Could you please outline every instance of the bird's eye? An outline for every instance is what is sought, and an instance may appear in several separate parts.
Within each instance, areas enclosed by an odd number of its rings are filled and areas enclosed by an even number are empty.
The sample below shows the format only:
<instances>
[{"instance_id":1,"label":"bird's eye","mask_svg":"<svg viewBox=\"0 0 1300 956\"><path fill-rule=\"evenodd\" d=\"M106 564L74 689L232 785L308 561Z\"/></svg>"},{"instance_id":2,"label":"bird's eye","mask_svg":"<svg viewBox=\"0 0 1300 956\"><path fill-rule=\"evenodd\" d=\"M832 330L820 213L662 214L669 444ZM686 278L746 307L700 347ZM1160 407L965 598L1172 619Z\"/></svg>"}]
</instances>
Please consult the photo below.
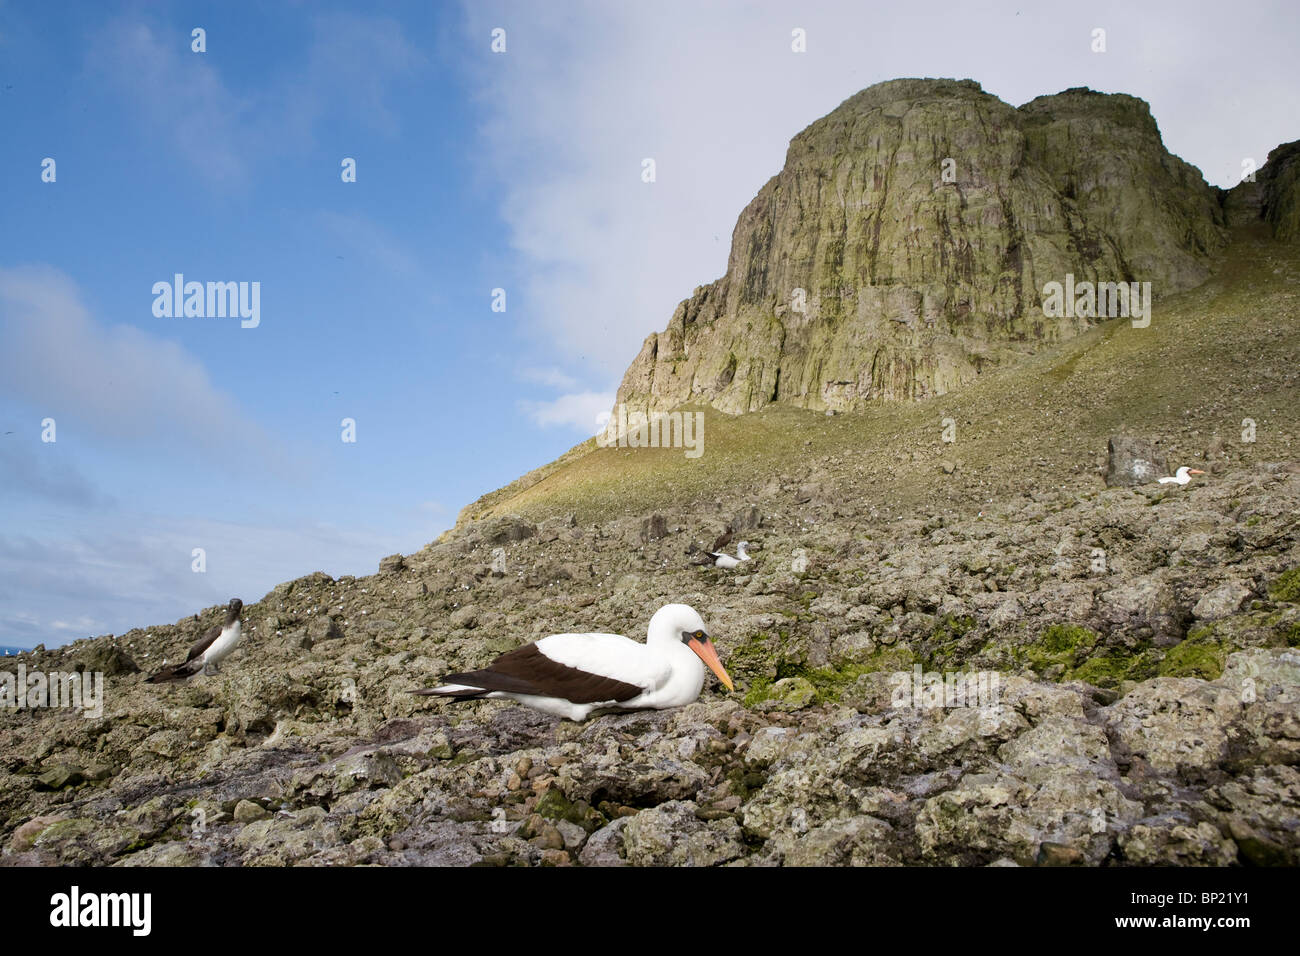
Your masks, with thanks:
<instances>
[{"instance_id":1,"label":"bird's eye","mask_svg":"<svg viewBox=\"0 0 1300 956\"><path fill-rule=\"evenodd\" d=\"M693 636L697 639L702 639L705 637L705 633L701 630L697 630Z\"/></svg>"}]
</instances>

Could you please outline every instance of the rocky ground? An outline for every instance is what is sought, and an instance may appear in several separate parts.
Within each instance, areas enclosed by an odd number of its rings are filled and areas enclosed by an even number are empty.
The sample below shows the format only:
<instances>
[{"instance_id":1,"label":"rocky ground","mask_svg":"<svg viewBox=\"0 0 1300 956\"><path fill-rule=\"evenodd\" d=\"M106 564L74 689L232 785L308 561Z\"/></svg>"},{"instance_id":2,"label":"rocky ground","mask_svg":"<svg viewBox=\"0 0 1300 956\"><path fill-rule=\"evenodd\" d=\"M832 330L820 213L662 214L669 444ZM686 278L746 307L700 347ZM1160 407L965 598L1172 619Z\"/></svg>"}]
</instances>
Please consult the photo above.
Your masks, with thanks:
<instances>
[{"instance_id":1,"label":"rocky ground","mask_svg":"<svg viewBox=\"0 0 1300 956\"><path fill-rule=\"evenodd\" d=\"M1232 462L1210 450L1204 477L1187 486L1035 491L935 516L873 517L868 506L792 471L751 494L595 524L504 516L467 524L415 555L385 559L376 576L334 580L320 573L284 584L245 608L246 643L215 675L168 687L144 684L145 675L185 649L221 612L5 660L8 670L101 670L109 676L104 713L0 709L0 861L9 864L946 864L1298 864L1300 853L1300 462ZM652 611L667 601L691 602L704 616L739 691L730 695L712 680L699 702L675 711L601 716L576 725L498 701L456 705L407 693L549 632L592 629L642 635ZM994 674L996 695L973 706L938 706L932 682L898 692L918 672ZM756 559L735 574L692 564L693 549L746 538Z\"/></svg>"}]
</instances>

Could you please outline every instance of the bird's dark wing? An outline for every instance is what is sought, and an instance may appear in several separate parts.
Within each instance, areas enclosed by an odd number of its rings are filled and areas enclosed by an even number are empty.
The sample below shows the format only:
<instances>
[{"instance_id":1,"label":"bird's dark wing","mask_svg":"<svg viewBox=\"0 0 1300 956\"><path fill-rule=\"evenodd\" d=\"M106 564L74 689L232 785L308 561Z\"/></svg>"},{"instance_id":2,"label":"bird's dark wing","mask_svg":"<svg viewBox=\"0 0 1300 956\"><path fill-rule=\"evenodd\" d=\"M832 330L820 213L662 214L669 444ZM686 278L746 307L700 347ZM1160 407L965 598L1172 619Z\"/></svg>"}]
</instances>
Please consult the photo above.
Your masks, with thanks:
<instances>
[{"instance_id":1,"label":"bird's dark wing","mask_svg":"<svg viewBox=\"0 0 1300 956\"><path fill-rule=\"evenodd\" d=\"M213 643L220 635L223 629L222 625L218 624L212 626L209 630L205 632L201 639L192 646L185 661L187 662L191 661L203 654Z\"/></svg>"},{"instance_id":2,"label":"bird's dark wing","mask_svg":"<svg viewBox=\"0 0 1300 956\"><path fill-rule=\"evenodd\" d=\"M601 675L592 673L554 661L539 650L537 644L529 644L498 657L489 667L474 671L449 675L444 679L445 683L466 685L490 691L562 698L577 704L629 700L643 693L643 687Z\"/></svg>"}]
</instances>

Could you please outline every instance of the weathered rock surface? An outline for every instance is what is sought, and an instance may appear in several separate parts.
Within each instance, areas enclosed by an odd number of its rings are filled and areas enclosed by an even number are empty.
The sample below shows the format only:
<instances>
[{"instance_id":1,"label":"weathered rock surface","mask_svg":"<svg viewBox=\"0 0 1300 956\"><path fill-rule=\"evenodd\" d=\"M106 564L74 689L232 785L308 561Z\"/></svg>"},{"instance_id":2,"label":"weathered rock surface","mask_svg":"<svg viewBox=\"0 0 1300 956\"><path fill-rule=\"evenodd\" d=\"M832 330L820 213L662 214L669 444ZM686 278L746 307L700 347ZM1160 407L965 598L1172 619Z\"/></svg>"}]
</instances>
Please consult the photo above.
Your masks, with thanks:
<instances>
[{"instance_id":1,"label":"weathered rock surface","mask_svg":"<svg viewBox=\"0 0 1300 956\"><path fill-rule=\"evenodd\" d=\"M1270 152L1266 164L1255 173L1254 181L1243 181L1224 195L1224 208L1230 225L1264 224L1274 239L1292 242L1300 240L1300 141L1279 145Z\"/></svg>"},{"instance_id":2,"label":"weathered rock surface","mask_svg":"<svg viewBox=\"0 0 1300 956\"><path fill-rule=\"evenodd\" d=\"M1122 486L1129 487L1151 483L1168 474L1164 456L1152 442L1127 436L1115 436L1108 442L1108 460L1105 482L1110 487Z\"/></svg>"},{"instance_id":3,"label":"weathered rock surface","mask_svg":"<svg viewBox=\"0 0 1300 956\"><path fill-rule=\"evenodd\" d=\"M48 671L128 652L142 667L109 675L102 717L67 709L0 710L0 864L167 865L238 864L819 865L1195 865L1300 864L1300 467L1244 464L1208 484L1021 496L937 520L906 516L861 527L836 521L840 495L803 496L799 480L757 502L741 498L554 533L516 521L465 527L368 579L307 575L245 606L250 640L215 675L164 688L143 683L151 663L188 645L222 608L177 623L23 655L4 664ZM699 702L675 711L603 716L577 725L498 701L456 706L406 693L546 633L586 627L640 633L655 607L683 599L701 609L740 692L730 696L712 683ZM731 526L716 515L736 515L757 556L743 576L691 566L683 552ZM553 586L528 584L540 566L579 569ZM337 635L304 647L298 639L326 619ZM956 674L963 669L986 675L958 699ZM504 547L505 574L473 574ZM792 573L789 556L803 551L806 570Z\"/></svg>"}]
</instances>

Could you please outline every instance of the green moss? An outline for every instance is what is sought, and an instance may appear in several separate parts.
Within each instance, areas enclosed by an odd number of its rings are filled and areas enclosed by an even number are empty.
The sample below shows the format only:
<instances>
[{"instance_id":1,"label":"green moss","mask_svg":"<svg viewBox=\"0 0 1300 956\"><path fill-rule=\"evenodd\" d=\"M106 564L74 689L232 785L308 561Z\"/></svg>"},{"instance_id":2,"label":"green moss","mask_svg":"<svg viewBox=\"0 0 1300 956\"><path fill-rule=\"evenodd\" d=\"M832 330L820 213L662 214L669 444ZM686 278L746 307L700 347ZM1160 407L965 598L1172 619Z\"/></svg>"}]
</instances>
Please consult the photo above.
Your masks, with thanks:
<instances>
[{"instance_id":1,"label":"green moss","mask_svg":"<svg viewBox=\"0 0 1300 956\"><path fill-rule=\"evenodd\" d=\"M1036 642L1017 649L1016 658L1039 674L1056 666L1063 672L1056 676L1063 677L1064 673L1085 662L1098 641L1098 635L1086 628L1068 624L1056 624L1048 627L1042 632Z\"/></svg>"},{"instance_id":2,"label":"green moss","mask_svg":"<svg viewBox=\"0 0 1300 956\"><path fill-rule=\"evenodd\" d=\"M565 820L581 827L588 832L592 832L609 822L604 815L590 806L585 800L571 801L557 787L552 787L542 795L535 807L535 812L545 818Z\"/></svg>"},{"instance_id":3,"label":"green moss","mask_svg":"<svg viewBox=\"0 0 1300 956\"><path fill-rule=\"evenodd\" d=\"M791 677L800 677L811 683L816 692L815 702L836 701L846 689L854 684L861 675L875 672L909 670L915 662L914 654L907 647L892 647L879 650L865 661L850 663L838 668L814 668L789 660L777 662L774 677L762 676L754 679L743 700L746 707L753 707L772 697L772 686L776 681Z\"/></svg>"},{"instance_id":4,"label":"green moss","mask_svg":"<svg viewBox=\"0 0 1300 956\"><path fill-rule=\"evenodd\" d=\"M1050 625L1043 632L1038 643L1046 652L1054 654L1071 653L1081 649L1088 650L1095 646L1098 635L1086 628L1065 624Z\"/></svg>"},{"instance_id":5,"label":"green moss","mask_svg":"<svg viewBox=\"0 0 1300 956\"><path fill-rule=\"evenodd\" d=\"M948 615L944 616L934 629L925 643L928 669L945 670L953 663L964 663L966 655L960 640L975 627L975 617L968 615Z\"/></svg>"},{"instance_id":6,"label":"green moss","mask_svg":"<svg viewBox=\"0 0 1300 956\"><path fill-rule=\"evenodd\" d=\"M745 708L752 708L767 699L773 682L771 679L759 677L752 682L742 701Z\"/></svg>"},{"instance_id":7,"label":"green moss","mask_svg":"<svg viewBox=\"0 0 1300 956\"><path fill-rule=\"evenodd\" d=\"M1065 672L1063 680L1079 680L1102 688L1117 688L1125 681L1142 681L1155 675L1159 666L1151 649L1145 648L1135 653L1126 653L1111 651L1090 657L1077 667Z\"/></svg>"},{"instance_id":8,"label":"green moss","mask_svg":"<svg viewBox=\"0 0 1300 956\"><path fill-rule=\"evenodd\" d=\"M1180 677L1194 677L1213 681L1221 676L1229 650L1216 634L1214 625L1206 625L1195 629L1179 644L1167 652L1158 669L1159 676Z\"/></svg>"},{"instance_id":9,"label":"green moss","mask_svg":"<svg viewBox=\"0 0 1300 956\"><path fill-rule=\"evenodd\" d=\"M1285 572L1276 579L1269 588L1269 595L1273 600L1300 603L1300 565Z\"/></svg>"}]
</instances>

